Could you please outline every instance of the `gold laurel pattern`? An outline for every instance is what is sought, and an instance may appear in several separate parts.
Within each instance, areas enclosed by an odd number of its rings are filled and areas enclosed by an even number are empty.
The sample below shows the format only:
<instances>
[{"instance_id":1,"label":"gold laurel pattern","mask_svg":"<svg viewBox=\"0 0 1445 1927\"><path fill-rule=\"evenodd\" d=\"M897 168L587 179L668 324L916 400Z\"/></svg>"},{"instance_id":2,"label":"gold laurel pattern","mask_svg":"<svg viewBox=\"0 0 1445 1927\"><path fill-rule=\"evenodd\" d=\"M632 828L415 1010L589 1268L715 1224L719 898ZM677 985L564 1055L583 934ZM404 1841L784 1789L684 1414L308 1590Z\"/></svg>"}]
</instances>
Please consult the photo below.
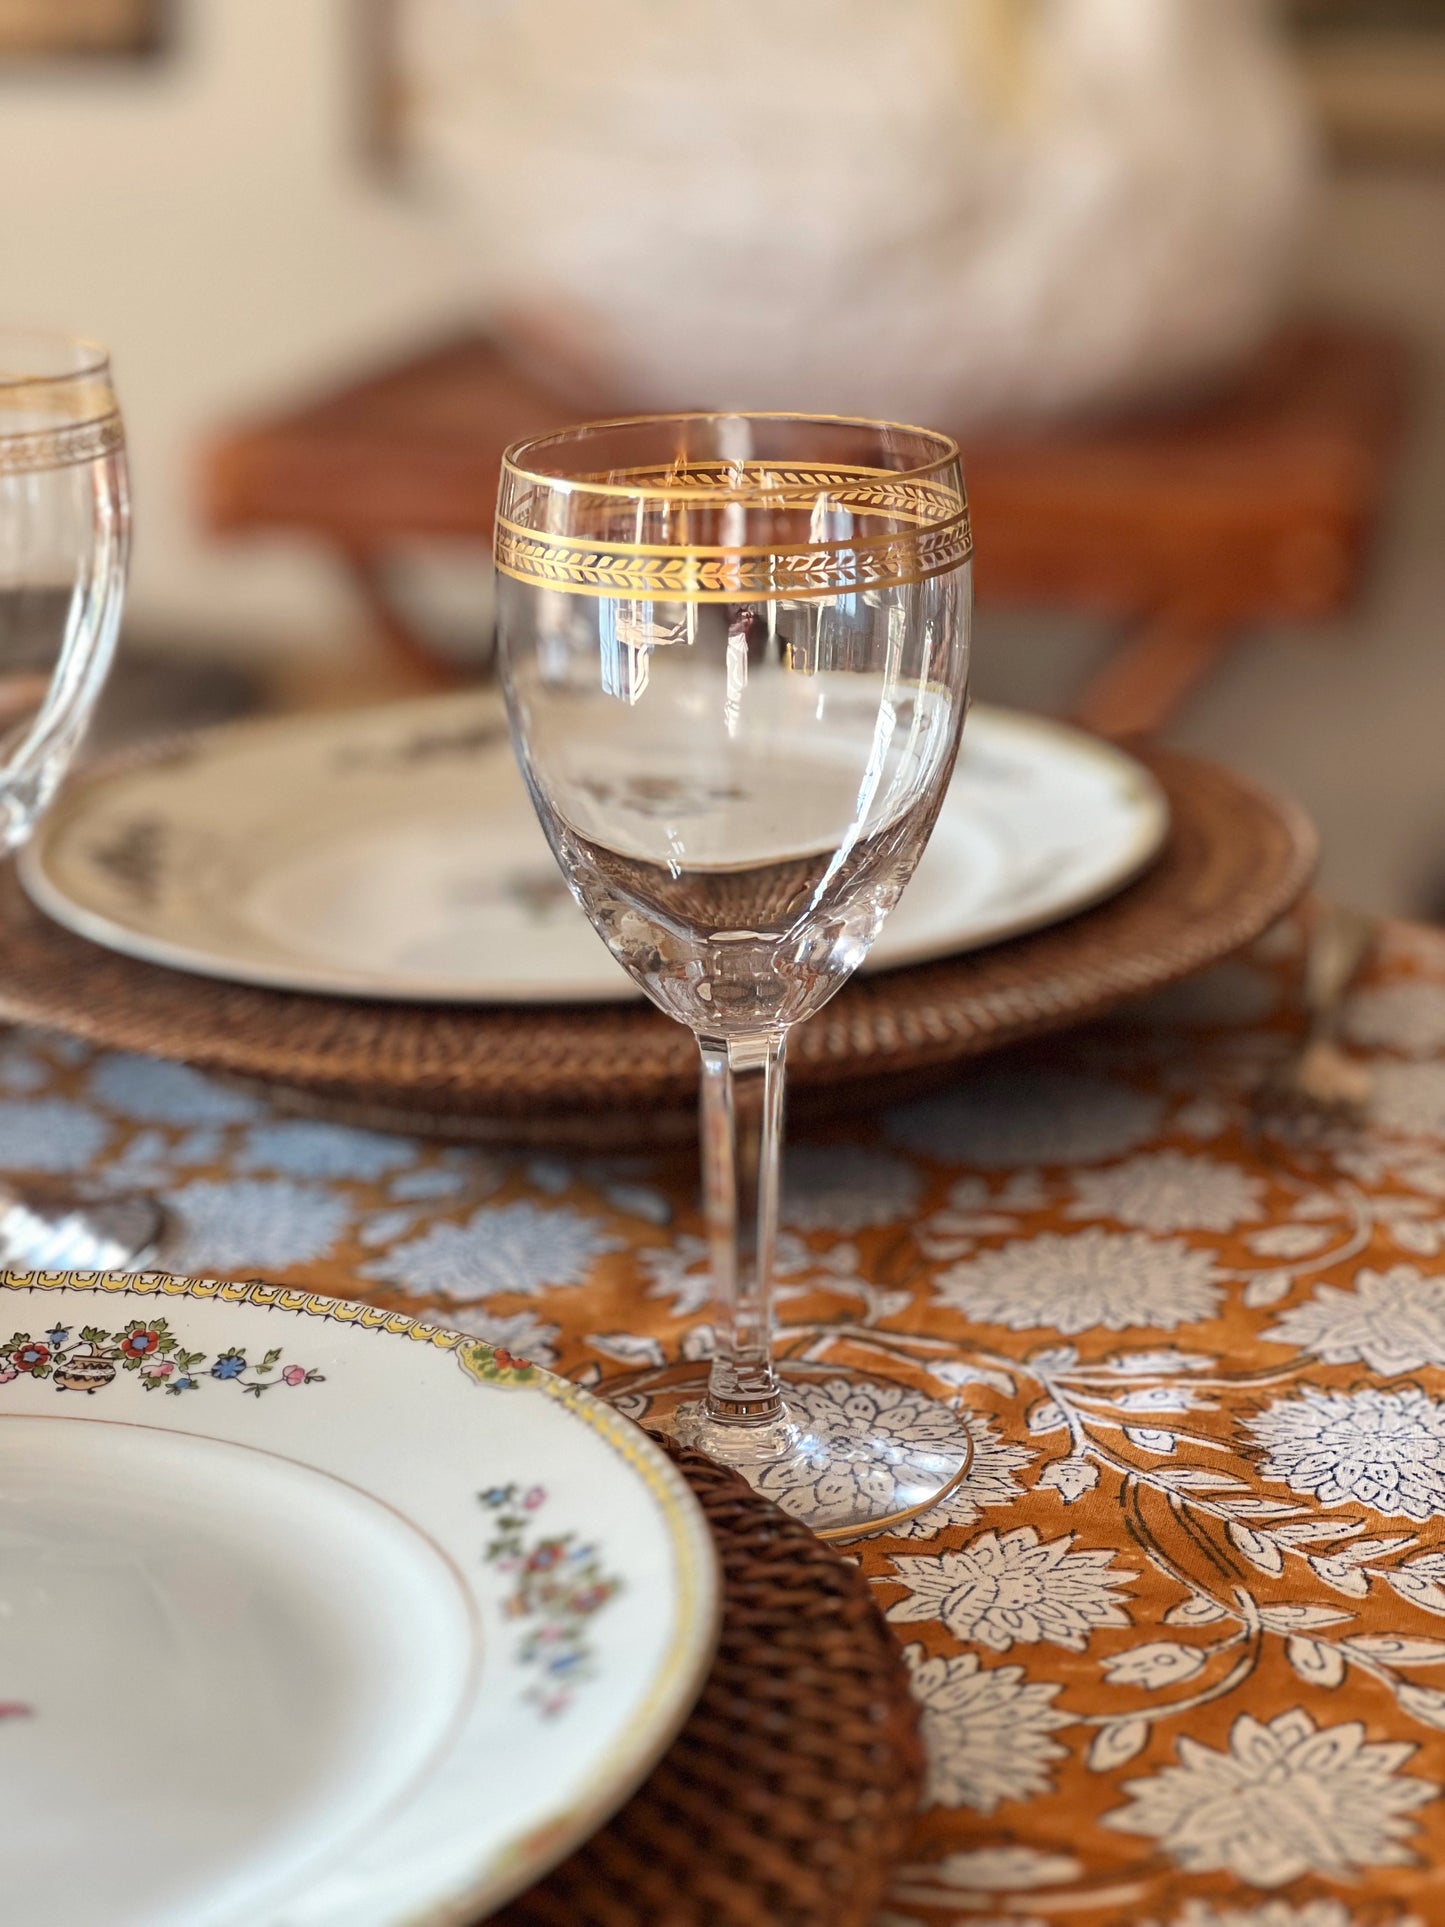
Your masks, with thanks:
<instances>
[{"instance_id":1,"label":"gold laurel pattern","mask_svg":"<svg viewBox=\"0 0 1445 1927\"><path fill-rule=\"evenodd\" d=\"M68 423L47 429L11 435L0 426L0 474L22 473L70 466L102 458L115 453L124 446L125 436L121 415L115 413L90 421Z\"/></svg>"},{"instance_id":2,"label":"gold laurel pattern","mask_svg":"<svg viewBox=\"0 0 1445 1927\"><path fill-rule=\"evenodd\" d=\"M626 470L625 488L645 490L660 505L678 501L737 501L765 508L779 498L826 499L830 508L868 510L932 521L950 519L962 506L959 490L950 483L898 475L890 471L815 467L783 467L761 462L734 463L720 461L691 463L685 470L659 465ZM578 494L606 494L614 485L614 476L600 472L572 479ZM547 493L545 485L531 495Z\"/></svg>"},{"instance_id":3,"label":"gold laurel pattern","mask_svg":"<svg viewBox=\"0 0 1445 1927\"><path fill-rule=\"evenodd\" d=\"M571 543L567 538L537 535L499 520L495 552L496 569L517 581L569 593L653 601L720 602L770 598L802 599L922 581L963 564L973 552L967 507L946 522L870 541L767 550L655 548L608 542Z\"/></svg>"}]
</instances>

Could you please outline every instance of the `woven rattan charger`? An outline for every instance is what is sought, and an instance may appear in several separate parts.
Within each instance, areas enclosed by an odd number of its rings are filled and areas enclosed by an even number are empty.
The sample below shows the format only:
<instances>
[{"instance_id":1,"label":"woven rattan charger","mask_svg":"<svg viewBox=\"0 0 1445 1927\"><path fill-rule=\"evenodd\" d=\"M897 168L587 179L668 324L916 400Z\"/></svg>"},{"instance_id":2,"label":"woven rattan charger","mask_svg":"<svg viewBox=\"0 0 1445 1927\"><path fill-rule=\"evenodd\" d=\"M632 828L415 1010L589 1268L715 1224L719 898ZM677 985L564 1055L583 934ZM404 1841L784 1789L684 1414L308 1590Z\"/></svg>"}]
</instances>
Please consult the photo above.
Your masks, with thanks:
<instances>
[{"instance_id":1,"label":"woven rattan charger","mask_svg":"<svg viewBox=\"0 0 1445 1927\"><path fill-rule=\"evenodd\" d=\"M673 1452L714 1532L723 1575L723 1619L718 1655L703 1694L677 1741L642 1789L612 1822L541 1884L495 1917L499 1927L865 1927L881 1899L890 1869L905 1852L923 1774L915 1715L902 1658L859 1573L731 1472L691 1452Z\"/></svg>"},{"instance_id":2,"label":"woven rattan charger","mask_svg":"<svg viewBox=\"0 0 1445 1927\"><path fill-rule=\"evenodd\" d=\"M486 1140L623 1147L684 1137L693 1131L698 1060L689 1033L645 1004L528 1007L411 1005L283 992L218 982L122 957L65 931L31 907L12 871L0 872L0 1017L63 1031L99 1045L171 1058L226 1077L264 1085L279 1102L363 1124ZM1315 834L1298 809L1212 764L1155 749L1142 756L1166 789L1173 819L1167 848L1147 874L1112 900L1063 924L975 953L853 979L816 1019L797 1028L790 1053L791 1108L800 1116L876 1101L880 1079L892 1095L942 1077L959 1060L1097 1015L1127 999L1165 986L1247 944L1290 906L1307 884L1316 852Z\"/></svg>"}]
</instances>

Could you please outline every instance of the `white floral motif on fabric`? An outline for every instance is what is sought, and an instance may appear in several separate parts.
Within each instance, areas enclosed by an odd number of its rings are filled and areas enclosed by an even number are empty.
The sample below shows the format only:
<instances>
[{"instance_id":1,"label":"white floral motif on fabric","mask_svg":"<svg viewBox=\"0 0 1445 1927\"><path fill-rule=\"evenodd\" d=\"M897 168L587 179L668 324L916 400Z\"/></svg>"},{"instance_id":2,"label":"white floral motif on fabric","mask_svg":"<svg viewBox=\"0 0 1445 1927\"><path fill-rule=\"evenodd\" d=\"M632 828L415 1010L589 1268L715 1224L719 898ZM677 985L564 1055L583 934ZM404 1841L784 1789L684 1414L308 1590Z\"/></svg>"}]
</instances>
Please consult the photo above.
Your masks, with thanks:
<instances>
[{"instance_id":1,"label":"white floral motif on fabric","mask_svg":"<svg viewBox=\"0 0 1445 1927\"><path fill-rule=\"evenodd\" d=\"M1141 1154L1118 1165L1079 1172L1073 1182L1074 1199L1065 1212L1070 1219L1111 1219L1134 1228L1159 1233L1193 1230L1228 1231L1263 1216L1263 1181L1237 1167L1200 1155L1165 1150Z\"/></svg>"},{"instance_id":2,"label":"white floral motif on fabric","mask_svg":"<svg viewBox=\"0 0 1445 1927\"><path fill-rule=\"evenodd\" d=\"M1259 1469L1264 1479L1281 1481L1326 1506L1357 1503L1386 1516L1403 1516L1420 1523L1445 1512L1445 1406L1413 1387L1398 1391L1329 1392L1305 1386L1298 1396L1277 1400L1248 1422L1248 1429L1264 1455Z\"/></svg>"},{"instance_id":3,"label":"white floral motif on fabric","mask_svg":"<svg viewBox=\"0 0 1445 1927\"><path fill-rule=\"evenodd\" d=\"M169 1263L176 1271L202 1274L313 1263L327 1256L345 1231L352 1214L347 1199L325 1187L282 1179L197 1179L166 1194L175 1215L178 1224L168 1247Z\"/></svg>"},{"instance_id":4,"label":"white floral motif on fabric","mask_svg":"<svg viewBox=\"0 0 1445 1927\"><path fill-rule=\"evenodd\" d=\"M1277 1887L1308 1873L1346 1878L1372 1866L1408 1866L1416 1859L1408 1844L1417 1824L1407 1816L1440 1795L1436 1784L1398 1771L1418 1750L1409 1743L1369 1743L1361 1721L1320 1728L1306 1711L1296 1708L1263 1725L1248 1714L1235 1719L1224 1753L1186 1737L1177 1741L1177 1763L1124 1785L1130 1803L1102 1816L1103 1827L1154 1839L1179 1867L1193 1873L1227 1871L1261 1888Z\"/></svg>"},{"instance_id":5,"label":"white floral motif on fabric","mask_svg":"<svg viewBox=\"0 0 1445 1927\"><path fill-rule=\"evenodd\" d=\"M236 1168L256 1172L274 1172L301 1178L341 1179L371 1182L413 1164L417 1149L411 1140L338 1124L302 1119L287 1119L253 1126L246 1134L236 1158Z\"/></svg>"},{"instance_id":6,"label":"white floral motif on fabric","mask_svg":"<svg viewBox=\"0 0 1445 1927\"><path fill-rule=\"evenodd\" d=\"M799 1144L786 1151L781 1216L784 1223L801 1232L830 1231L845 1235L908 1217L915 1211L923 1188L922 1174L905 1158L854 1144Z\"/></svg>"},{"instance_id":7,"label":"white floral motif on fabric","mask_svg":"<svg viewBox=\"0 0 1445 1927\"><path fill-rule=\"evenodd\" d=\"M814 1381L794 1378L788 1386L789 1409L815 1439L808 1455L764 1467L756 1488L786 1511L808 1515L821 1524L844 1523L889 1502L898 1482L913 1478L926 1488L936 1482L937 1454L955 1442L957 1422L953 1408L900 1383L881 1380L869 1383L840 1378ZM860 1430L891 1448L887 1462L872 1453L859 1456L854 1443Z\"/></svg>"},{"instance_id":8,"label":"white floral motif on fabric","mask_svg":"<svg viewBox=\"0 0 1445 1927\"><path fill-rule=\"evenodd\" d=\"M1114 1550L1076 1550L1073 1534L1042 1542L1034 1527L1020 1527L1010 1533L984 1532L960 1549L935 1556L899 1556L892 1561L899 1581L908 1587L908 1596L888 1607L887 1618L898 1624L938 1619L957 1639L1006 1653L1014 1643L1047 1643L1081 1653L1096 1627L1128 1627L1131 1617L1116 1591L1131 1584L1134 1576L1125 1570L1113 1571Z\"/></svg>"},{"instance_id":9,"label":"white floral motif on fabric","mask_svg":"<svg viewBox=\"0 0 1445 1927\"><path fill-rule=\"evenodd\" d=\"M1025 1489L1014 1476L1038 1457L1032 1448L1000 1438L989 1415L965 1408L958 1413L973 1442L973 1453L966 1475L938 1505L892 1529L892 1537L930 1538L948 1526L968 1526L976 1523L985 1507L1009 1506L1024 1497Z\"/></svg>"},{"instance_id":10,"label":"white floral motif on fabric","mask_svg":"<svg viewBox=\"0 0 1445 1927\"><path fill-rule=\"evenodd\" d=\"M1081 1863L1073 1857L1023 1846L1002 1846L954 1852L934 1863L919 1863L903 1866L898 1875L899 1885L926 1882L972 1892L1021 1891L1036 1887L1056 1886L1076 1879L1085 1871Z\"/></svg>"},{"instance_id":11,"label":"white floral motif on fabric","mask_svg":"<svg viewBox=\"0 0 1445 1927\"><path fill-rule=\"evenodd\" d=\"M1445 1277L1425 1277L1415 1266L1400 1264L1382 1272L1365 1269L1357 1274L1352 1291L1320 1285L1309 1302L1288 1309L1261 1335L1267 1340L1317 1354L1327 1364L1365 1363L1382 1376L1392 1376L1430 1366L1445 1366Z\"/></svg>"},{"instance_id":12,"label":"white floral motif on fabric","mask_svg":"<svg viewBox=\"0 0 1445 1927\"><path fill-rule=\"evenodd\" d=\"M1095 1328L1117 1331L1136 1328L1171 1329L1215 1316L1221 1299L1220 1274L1210 1254L1175 1239L1159 1240L1140 1233L1114 1233L1092 1229L1071 1235L1045 1233L958 1262L938 1273L933 1286L938 1299L975 1321L999 1325L1015 1331L1045 1328L1071 1335Z\"/></svg>"},{"instance_id":13,"label":"white floral motif on fabric","mask_svg":"<svg viewBox=\"0 0 1445 1927\"><path fill-rule=\"evenodd\" d=\"M58 1097L35 1099L0 1099L0 1169L52 1174L82 1172L97 1158L112 1135L113 1126L106 1118L70 1099Z\"/></svg>"},{"instance_id":14,"label":"white floral motif on fabric","mask_svg":"<svg viewBox=\"0 0 1445 1927\"><path fill-rule=\"evenodd\" d=\"M1363 1918L1337 1900L1320 1899L1297 1906L1282 1900L1269 1901L1257 1906L1236 1907L1195 1900L1186 1902L1182 1912L1171 1921L1168 1927L1358 1927L1363 1927ZM1396 1915L1388 1927L1424 1927L1416 1916ZM1149 1923L1147 1927L1159 1927L1159 1923Z\"/></svg>"},{"instance_id":15,"label":"white floral motif on fabric","mask_svg":"<svg viewBox=\"0 0 1445 1927\"><path fill-rule=\"evenodd\" d=\"M620 1240L603 1230L598 1220L565 1206L545 1207L524 1201L480 1208L462 1225L437 1222L413 1240L395 1246L387 1256L362 1267L364 1275L384 1280L418 1296L449 1295L471 1299L506 1292L530 1295L551 1288L585 1284L596 1258L618 1248Z\"/></svg>"},{"instance_id":16,"label":"white floral motif on fabric","mask_svg":"<svg viewBox=\"0 0 1445 1927\"><path fill-rule=\"evenodd\" d=\"M263 1101L215 1082L187 1065L123 1054L100 1057L87 1080L89 1091L95 1100L118 1115L138 1122L180 1126L245 1122L266 1116Z\"/></svg>"},{"instance_id":17,"label":"white floral motif on fabric","mask_svg":"<svg viewBox=\"0 0 1445 1927\"><path fill-rule=\"evenodd\" d=\"M964 1806L988 1815L1006 1800L1025 1799L1050 1789L1050 1766L1068 1751L1050 1736L1073 1721L1053 1705L1059 1685L1029 1682L1023 1668L1015 1665L983 1669L977 1654L929 1658L924 1647L915 1643L904 1649L913 1691L921 1709L923 1739L928 1762L925 1802L932 1805Z\"/></svg>"},{"instance_id":18,"label":"white floral motif on fabric","mask_svg":"<svg viewBox=\"0 0 1445 1927\"><path fill-rule=\"evenodd\" d=\"M1135 1151L1157 1134L1165 1109L1161 1098L1107 1078L1077 1073L1010 1066L1006 1072L989 1066L971 1071L956 1090L899 1109L886 1121L887 1134L905 1149L979 1170L1005 1170L1020 1166L1102 1162Z\"/></svg>"}]
</instances>

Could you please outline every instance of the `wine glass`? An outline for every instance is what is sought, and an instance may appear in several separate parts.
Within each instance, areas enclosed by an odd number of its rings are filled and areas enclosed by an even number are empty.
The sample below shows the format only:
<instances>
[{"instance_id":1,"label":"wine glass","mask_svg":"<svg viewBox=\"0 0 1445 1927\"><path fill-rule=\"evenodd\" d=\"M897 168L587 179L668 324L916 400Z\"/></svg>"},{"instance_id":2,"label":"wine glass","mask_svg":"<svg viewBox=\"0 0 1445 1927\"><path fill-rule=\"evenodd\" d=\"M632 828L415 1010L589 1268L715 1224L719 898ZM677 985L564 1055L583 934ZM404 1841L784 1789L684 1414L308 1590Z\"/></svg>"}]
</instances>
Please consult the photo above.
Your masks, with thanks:
<instances>
[{"instance_id":1,"label":"wine glass","mask_svg":"<svg viewBox=\"0 0 1445 1927\"><path fill-rule=\"evenodd\" d=\"M92 342L29 331L0 330L0 857L20 847L50 803L84 735L114 652L122 605L129 543L129 505L124 436L105 349ZM120 1268L140 1262L158 1240L163 1215L155 1201L140 1197L108 1197L78 1186L0 1181L0 1264L15 1268Z\"/></svg>"},{"instance_id":2,"label":"wine glass","mask_svg":"<svg viewBox=\"0 0 1445 1927\"><path fill-rule=\"evenodd\" d=\"M771 1300L788 1031L817 1012L861 962L916 866L945 794L966 713L972 546L957 447L927 430L828 417L694 413L587 425L518 444L504 457L497 526L499 657L515 749L537 812L568 885L610 949L656 1006L694 1031L700 1047L704 1199L716 1308L715 1356L649 1379L647 1419L731 1467L828 1537L868 1531L926 1509L967 1469L970 1438L956 1410L900 1383L879 1383L841 1367L777 1370Z\"/></svg>"}]
</instances>

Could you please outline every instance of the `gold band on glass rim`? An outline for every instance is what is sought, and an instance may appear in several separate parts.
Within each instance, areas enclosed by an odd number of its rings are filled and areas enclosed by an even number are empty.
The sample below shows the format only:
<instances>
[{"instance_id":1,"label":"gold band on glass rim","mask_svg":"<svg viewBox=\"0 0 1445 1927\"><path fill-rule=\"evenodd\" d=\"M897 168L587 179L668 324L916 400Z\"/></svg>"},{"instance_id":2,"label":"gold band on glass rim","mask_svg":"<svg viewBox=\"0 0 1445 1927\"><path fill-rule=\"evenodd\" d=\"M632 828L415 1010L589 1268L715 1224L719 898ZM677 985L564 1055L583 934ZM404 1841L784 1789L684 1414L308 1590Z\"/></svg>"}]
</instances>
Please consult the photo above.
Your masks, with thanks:
<instances>
[{"instance_id":1,"label":"gold band on glass rim","mask_svg":"<svg viewBox=\"0 0 1445 1927\"><path fill-rule=\"evenodd\" d=\"M912 468L893 469L862 463L690 455L597 472L553 472L539 459L557 447L585 445L586 429L515 445L504 456L494 556L499 573L531 586L591 597L680 602L815 598L919 582L961 566L973 553L970 523L954 442L929 430L898 429L926 446L933 457ZM792 517L791 533L775 542L719 544L730 510L745 515ZM890 425L828 417L754 417L873 432ZM649 418L590 425L597 431L647 425ZM705 513L712 542L696 524ZM817 539L798 541L811 522ZM666 421L716 418L664 417Z\"/></svg>"},{"instance_id":2,"label":"gold band on glass rim","mask_svg":"<svg viewBox=\"0 0 1445 1927\"><path fill-rule=\"evenodd\" d=\"M0 475L39 471L80 464L112 455L124 447L125 439L122 417L116 411L89 421L65 421L51 427L9 433L0 425ZM0 410L0 424L5 418Z\"/></svg>"},{"instance_id":3,"label":"gold band on glass rim","mask_svg":"<svg viewBox=\"0 0 1445 1927\"><path fill-rule=\"evenodd\" d=\"M963 564L973 551L967 508L946 523L870 540L777 548L693 548L599 542L524 531L510 522L498 521L494 559L499 572L526 584L572 594L670 602L731 602L771 598L804 599L866 589L882 589L925 580Z\"/></svg>"}]
</instances>

